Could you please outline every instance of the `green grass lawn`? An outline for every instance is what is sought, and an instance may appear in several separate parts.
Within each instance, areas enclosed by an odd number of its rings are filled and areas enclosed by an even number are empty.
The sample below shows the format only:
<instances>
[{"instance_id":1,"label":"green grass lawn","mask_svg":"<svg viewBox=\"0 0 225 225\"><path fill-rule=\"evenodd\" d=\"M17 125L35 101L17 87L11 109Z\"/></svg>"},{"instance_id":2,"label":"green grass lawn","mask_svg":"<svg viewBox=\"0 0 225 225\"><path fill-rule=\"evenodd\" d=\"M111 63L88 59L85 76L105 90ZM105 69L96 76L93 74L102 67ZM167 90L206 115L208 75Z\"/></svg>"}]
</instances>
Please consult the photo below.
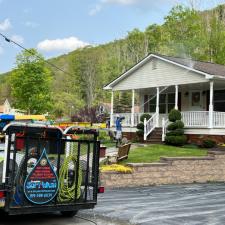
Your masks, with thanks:
<instances>
[{"instance_id":1,"label":"green grass lawn","mask_svg":"<svg viewBox=\"0 0 225 225\"><path fill-rule=\"evenodd\" d=\"M156 145L151 145L144 147L138 147L133 150L131 150L129 154L128 159L121 162L122 164L129 163L143 163L156 162L160 160L160 157L164 156L171 157L191 156L206 156L207 154L207 150L203 149L195 148L189 148L177 147L165 145L155 144Z\"/></svg>"}]
</instances>

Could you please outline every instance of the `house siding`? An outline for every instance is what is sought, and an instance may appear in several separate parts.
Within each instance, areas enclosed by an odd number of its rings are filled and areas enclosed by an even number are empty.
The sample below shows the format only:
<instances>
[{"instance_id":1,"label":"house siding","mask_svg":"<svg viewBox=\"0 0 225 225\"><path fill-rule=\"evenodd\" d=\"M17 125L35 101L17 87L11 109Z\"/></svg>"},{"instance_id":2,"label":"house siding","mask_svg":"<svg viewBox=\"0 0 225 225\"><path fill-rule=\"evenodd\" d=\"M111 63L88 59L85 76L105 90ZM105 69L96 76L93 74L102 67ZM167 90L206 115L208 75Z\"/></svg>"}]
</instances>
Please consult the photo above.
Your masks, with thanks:
<instances>
[{"instance_id":1,"label":"house siding","mask_svg":"<svg viewBox=\"0 0 225 225\"><path fill-rule=\"evenodd\" d=\"M180 67L158 59L152 59L137 69L118 83L114 85L113 90L125 90L138 89L155 87L175 85L195 83L208 82L203 75L185 69Z\"/></svg>"}]
</instances>

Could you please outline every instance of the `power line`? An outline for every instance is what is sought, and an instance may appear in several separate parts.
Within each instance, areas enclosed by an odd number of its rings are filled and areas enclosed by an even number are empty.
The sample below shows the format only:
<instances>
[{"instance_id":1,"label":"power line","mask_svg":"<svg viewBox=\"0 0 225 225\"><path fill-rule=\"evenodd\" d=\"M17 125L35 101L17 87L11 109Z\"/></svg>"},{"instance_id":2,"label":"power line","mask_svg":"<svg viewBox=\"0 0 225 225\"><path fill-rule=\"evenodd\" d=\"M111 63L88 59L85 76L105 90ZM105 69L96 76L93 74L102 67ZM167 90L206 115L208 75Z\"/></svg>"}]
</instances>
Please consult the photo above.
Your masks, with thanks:
<instances>
[{"instance_id":1,"label":"power line","mask_svg":"<svg viewBox=\"0 0 225 225\"><path fill-rule=\"evenodd\" d=\"M6 41L10 43L10 42L16 45L26 51L32 55L35 55L38 59L43 60L43 58L36 54L35 54L31 51L20 44L16 42L4 35L5 34L0 33L0 34L5 40ZM65 71L59 67L52 63L45 60L44 61L45 63L64 73L71 76L73 75Z\"/></svg>"}]
</instances>

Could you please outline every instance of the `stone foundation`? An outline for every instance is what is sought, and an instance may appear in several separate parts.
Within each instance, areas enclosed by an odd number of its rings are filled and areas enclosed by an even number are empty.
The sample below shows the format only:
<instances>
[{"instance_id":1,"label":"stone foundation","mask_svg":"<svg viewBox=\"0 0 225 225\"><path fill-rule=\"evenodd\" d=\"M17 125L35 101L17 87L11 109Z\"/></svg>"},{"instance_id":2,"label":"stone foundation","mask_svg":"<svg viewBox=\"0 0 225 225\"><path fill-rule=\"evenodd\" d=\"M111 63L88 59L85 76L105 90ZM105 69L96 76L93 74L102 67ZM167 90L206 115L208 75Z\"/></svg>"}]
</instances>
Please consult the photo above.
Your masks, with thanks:
<instances>
[{"instance_id":1,"label":"stone foundation","mask_svg":"<svg viewBox=\"0 0 225 225\"><path fill-rule=\"evenodd\" d=\"M153 185L172 184L200 183L213 182L225 182L225 152L219 151L215 151L213 152L209 152L208 156L204 157L162 157L161 162L157 163L140 163L128 164L133 168L133 172L130 174L123 174L115 172L104 172L100 174L101 185L102 185L108 188L122 187L145 186Z\"/></svg>"},{"instance_id":2,"label":"stone foundation","mask_svg":"<svg viewBox=\"0 0 225 225\"><path fill-rule=\"evenodd\" d=\"M203 134L205 135L197 134L186 134L188 142L189 143L194 143L198 145L201 145L203 140L209 139L214 141L218 144L219 143L225 143L225 135L209 135Z\"/></svg>"}]
</instances>

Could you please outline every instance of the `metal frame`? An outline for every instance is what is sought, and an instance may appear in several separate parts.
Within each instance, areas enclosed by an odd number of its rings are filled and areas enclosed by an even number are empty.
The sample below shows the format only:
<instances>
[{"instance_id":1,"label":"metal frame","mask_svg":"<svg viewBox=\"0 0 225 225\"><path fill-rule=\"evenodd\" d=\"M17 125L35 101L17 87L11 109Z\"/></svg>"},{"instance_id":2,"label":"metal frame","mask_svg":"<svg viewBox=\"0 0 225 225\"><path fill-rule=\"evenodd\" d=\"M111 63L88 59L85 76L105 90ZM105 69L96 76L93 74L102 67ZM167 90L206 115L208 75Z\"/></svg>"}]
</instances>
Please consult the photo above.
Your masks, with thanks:
<instances>
[{"instance_id":1,"label":"metal frame","mask_svg":"<svg viewBox=\"0 0 225 225\"><path fill-rule=\"evenodd\" d=\"M99 154L100 142L97 141L98 133L96 130L71 128L67 130L66 134L63 134L61 129L56 127L40 126L36 127L34 126L20 125L12 124L5 129L8 141L6 148L5 169L4 184L3 182L2 187L6 192L5 205L4 210L9 214L19 214L34 213L60 211L71 211L75 210L93 208L97 202L99 167ZM52 141L56 144L57 160L57 176L59 176L62 148L65 152L66 143L71 143L77 146L77 151L76 156L78 160L74 169L75 174L78 174L79 166L81 158L81 147L86 145L85 152L86 159L85 174L85 178L82 184L82 198L78 198L78 175L75 179L75 196L73 201L64 203L57 200L58 192L51 202L42 205L34 204L26 199L24 192L22 195L21 205L15 207L13 204L14 193L17 183L15 183L16 174L20 172L16 170L17 153L16 148L16 141L20 139L24 141L25 145L25 149L24 162L21 168L20 175L16 175L22 177L23 183L27 176L27 163L29 156L28 150L30 142L34 140L37 142L37 151L40 156L41 152L41 144ZM84 134L91 135L91 140L76 140L66 139L65 135L69 134ZM11 140L12 134L24 132L24 137L15 137L14 141ZM56 137L48 137L42 136L48 132L56 132ZM39 134L37 136L33 135L37 133ZM93 190L91 194L89 189ZM87 197L91 195L91 199ZM92 168L89 167L91 163ZM89 179L90 174L91 174L91 178Z\"/></svg>"}]
</instances>

